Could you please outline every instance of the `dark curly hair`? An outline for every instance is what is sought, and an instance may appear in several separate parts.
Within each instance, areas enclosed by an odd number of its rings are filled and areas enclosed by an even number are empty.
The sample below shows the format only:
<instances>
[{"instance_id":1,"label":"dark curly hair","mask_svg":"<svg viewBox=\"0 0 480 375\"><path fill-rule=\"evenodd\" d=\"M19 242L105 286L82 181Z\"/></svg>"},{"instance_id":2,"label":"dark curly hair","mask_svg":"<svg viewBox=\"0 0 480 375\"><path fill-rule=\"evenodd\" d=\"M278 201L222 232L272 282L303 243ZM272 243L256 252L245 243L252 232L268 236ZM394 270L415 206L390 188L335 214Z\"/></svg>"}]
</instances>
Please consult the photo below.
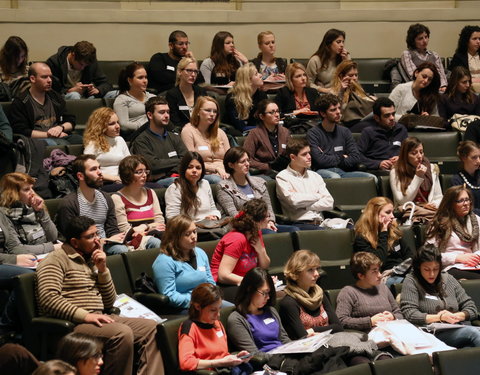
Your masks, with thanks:
<instances>
[{"instance_id":1,"label":"dark curly hair","mask_svg":"<svg viewBox=\"0 0 480 375\"><path fill-rule=\"evenodd\" d=\"M430 31L428 27L422 24L419 23L410 25L408 30L407 33L406 41L408 49L413 50L417 49L416 48L415 42L415 38L419 35L425 32L429 38L430 34Z\"/></svg>"},{"instance_id":2,"label":"dark curly hair","mask_svg":"<svg viewBox=\"0 0 480 375\"><path fill-rule=\"evenodd\" d=\"M468 51L468 45L471 35L475 32L480 32L480 26L478 26L466 25L461 31L459 35L459 38L456 51L454 52L461 54L466 54Z\"/></svg>"},{"instance_id":3,"label":"dark curly hair","mask_svg":"<svg viewBox=\"0 0 480 375\"><path fill-rule=\"evenodd\" d=\"M248 233L251 240L257 240L259 236L258 232L259 230L258 224L267 218L268 214L268 207L266 202L261 199L251 199L243 205L241 210L231 221L231 225L233 229L244 234Z\"/></svg>"}]
</instances>

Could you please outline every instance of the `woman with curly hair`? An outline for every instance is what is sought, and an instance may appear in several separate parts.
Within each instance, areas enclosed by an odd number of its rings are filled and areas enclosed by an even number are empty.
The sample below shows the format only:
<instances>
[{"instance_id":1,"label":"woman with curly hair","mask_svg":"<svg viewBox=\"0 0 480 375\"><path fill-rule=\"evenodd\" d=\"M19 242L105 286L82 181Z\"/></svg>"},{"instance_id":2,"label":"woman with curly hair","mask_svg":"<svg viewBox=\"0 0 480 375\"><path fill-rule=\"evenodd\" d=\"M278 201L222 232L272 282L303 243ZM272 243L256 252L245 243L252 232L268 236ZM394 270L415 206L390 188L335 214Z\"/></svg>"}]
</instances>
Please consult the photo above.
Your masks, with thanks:
<instances>
[{"instance_id":1,"label":"woman with curly hair","mask_svg":"<svg viewBox=\"0 0 480 375\"><path fill-rule=\"evenodd\" d=\"M235 48L233 36L230 32L224 31L220 31L215 34L212 43L210 57L204 60L201 65L200 70L206 83L214 85L233 85L236 72L241 65L248 63L248 59L239 51Z\"/></svg>"},{"instance_id":2,"label":"woman with curly hair","mask_svg":"<svg viewBox=\"0 0 480 375\"><path fill-rule=\"evenodd\" d=\"M410 267L410 261L409 259L412 255L412 250L402 238L402 233L399 229L393 214L393 202L389 199L385 197L374 197L368 201L361 216L355 225L355 231L354 252L358 252L363 251L375 254L382 262L381 268L382 276L386 281L387 286L402 282L406 274Z\"/></svg>"},{"instance_id":3,"label":"woman with curly hair","mask_svg":"<svg viewBox=\"0 0 480 375\"><path fill-rule=\"evenodd\" d=\"M270 259L266 251L261 232L261 230L267 226L269 220L267 203L260 199L252 199L244 204L243 209L231 220L232 231L224 235L216 247L211 262L211 268L214 279L220 283L230 285L239 285L247 272L256 266L267 269L270 264Z\"/></svg>"},{"instance_id":4,"label":"woman with curly hair","mask_svg":"<svg viewBox=\"0 0 480 375\"><path fill-rule=\"evenodd\" d=\"M463 28L460 33L457 48L448 69L451 70L457 66L461 66L469 70L472 75L472 85L475 92L480 93L480 53L479 55L480 47L480 26L476 26L468 25Z\"/></svg>"},{"instance_id":5,"label":"woman with curly hair","mask_svg":"<svg viewBox=\"0 0 480 375\"><path fill-rule=\"evenodd\" d=\"M108 182L112 182L121 183L118 173L118 166L121 160L131 154L125 141L120 135L120 126L117 114L111 108L103 107L95 110L90 116L87 123L83 138L84 146L84 154L92 154L96 156L96 159L100 164L103 175L103 179Z\"/></svg>"},{"instance_id":6,"label":"woman with curly hair","mask_svg":"<svg viewBox=\"0 0 480 375\"><path fill-rule=\"evenodd\" d=\"M480 274L478 266L480 265L480 256L478 252L480 249L480 242L479 227L480 217L473 212L473 197L471 191L467 188L463 186L454 186L447 189L436 214L430 224L427 230L427 242L436 245L442 254L442 264L448 272L457 279L480 279Z\"/></svg>"},{"instance_id":7,"label":"woman with curly hair","mask_svg":"<svg viewBox=\"0 0 480 375\"><path fill-rule=\"evenodd\" d=\"M224 131L219 128L220 118L219 107L218 103L214 98L207 96L203 96L198 99L193 109L190 122L183 127L181 134L182 140L189 151L196 151L201 155L205 163L205 178L211 183L216 183L228 177L224 169L223 162L224 153L231 147Z\"/></svg>"},{"instance_id":8,"label":"woman with curly hair","mask_svg":"<svg viewBox=\"0 0 480 375\"><path fill-rule=\"evenodd\" d=\"M262 77L252 62L244 65L237 70L235 83L233 87L227 95L225 103L227 118L225 122L234 126L238 131L243 133L245 130L249 130L255 127L257 122L254 115L260 101L267 99L267 94L261 90L263 83Z\"/></svg>"},{"instance_id":9,"label":"woman with curly hair","mask_svg":"<svg viewBox=\"0 0 480 375\"><path fill-rule=\"evenodd\" d=\"M10 89L12 98L17 96L28 88L30 83L28 79L28 48L24 40L17 36L10 36L0 51L0 82L6 83Z\"/></svg>"},{"instance_id":10,"label":"woman with curly hair","mask_svg":"<svg viewBox=\"0 0 480 375\"><path fill-rule=\"evenodd\" d=\"M319 47L309 60L306 71L312 87L323 93L330 93L331 89L332 79L336 68L342 61L350 59L350 55L344 46L346 36L344 31L336 29L329 29L325 34Z\"/></svg>"}]
</instances>

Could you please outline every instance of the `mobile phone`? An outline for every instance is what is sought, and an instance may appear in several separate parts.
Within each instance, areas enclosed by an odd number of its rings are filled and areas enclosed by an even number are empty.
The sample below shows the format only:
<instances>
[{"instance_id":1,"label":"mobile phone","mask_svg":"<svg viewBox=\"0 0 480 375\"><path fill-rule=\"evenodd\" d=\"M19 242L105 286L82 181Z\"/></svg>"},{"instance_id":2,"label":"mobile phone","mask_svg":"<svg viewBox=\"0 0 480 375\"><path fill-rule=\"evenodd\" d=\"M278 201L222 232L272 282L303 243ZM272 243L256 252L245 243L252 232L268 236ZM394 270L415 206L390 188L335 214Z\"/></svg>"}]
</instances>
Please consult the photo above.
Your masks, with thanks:
<instances>
[{"instance_id":1,"label":"mobile phone","mask_svg":"<svg viewBox=\"0 0 480 375\"><path fill-rule=\"evenodd\" d=\"M246 354L241 356L238 356L239 359L244 359L252 357L254 355L251 353Z\"/></svg>"}]
</instances>

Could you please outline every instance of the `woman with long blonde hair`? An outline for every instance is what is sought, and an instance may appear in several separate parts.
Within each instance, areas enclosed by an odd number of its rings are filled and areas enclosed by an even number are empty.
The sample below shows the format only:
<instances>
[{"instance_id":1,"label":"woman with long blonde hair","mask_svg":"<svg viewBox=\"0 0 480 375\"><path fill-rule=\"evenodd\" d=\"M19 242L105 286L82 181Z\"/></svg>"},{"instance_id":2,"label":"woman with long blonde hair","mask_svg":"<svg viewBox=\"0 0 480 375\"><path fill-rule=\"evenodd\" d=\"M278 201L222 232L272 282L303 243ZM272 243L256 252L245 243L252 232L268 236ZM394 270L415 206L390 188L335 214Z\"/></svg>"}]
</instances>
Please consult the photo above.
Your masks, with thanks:
<instances>
[{"instance_id":1,"label":"woman with long blonde hair","mask_svg":"<svg viewBox=\"0 0 480 375\"><path fill-rule=\"evenodd\" d=\"M193 109L190 122L184 126L181 133L181 137L185 145L189 151L196 151L201 155L205 163L206 173L205 178L211 183L216 183L223 179L228 178L223 165L223 158L225 153L230 147L228 139L224 131L219 128L220 118L219 107L218 103L214 98L207 96L199 97Z\"/></svg>"},{"instance_id":2,"label":"woman with long blonde hair","mask_svg":"<svg viewBox=\"0 0 480 375\"><path fill-rule=\"evenodd\" d=\"M121 160L131 154L125 141L120 135L120 126L118 117L112 109L107 107L103 107L95 110L89 117L83 138L84 144L84 154L92 154L96 156L96 159L100 164L103 175L103 179L108 182L112 182L121 183L118 173L118 166Z\"/></svg>"},{"instance_id":3,"label":"woman with long blonde hair","mask_svg":"<svg viewBox=\"0 0 480 375\"><path fill-rule=\"evenodd\" d=\"M260 101L267 99L267 94L261 90L263 83L262 77L253 63L248 63L237 70L235 83L233 87L227 95L225 104L226 106L227 118L226 122L232 124L235 128L241 132L256 127L256 120L254 115Z\"/></svg>"},{"instance_id":4,"label":"woman with long blonde hair","mask_svg":"<svg viewBox=\"0 0 480 375\"><path fill-rule=\"evenodd\" d=\"M394 217L393 212L393 202L389 199L385 197L374 197L368 201L361 216L355 225L355 233L354 252L358 252L363 251L375 254L382 261L381 271L387 285L392 285L402 281L410 266L410 261L406 261L412 256L412 250L402 238L402 234Z\"/></svg>"}]
</instances>

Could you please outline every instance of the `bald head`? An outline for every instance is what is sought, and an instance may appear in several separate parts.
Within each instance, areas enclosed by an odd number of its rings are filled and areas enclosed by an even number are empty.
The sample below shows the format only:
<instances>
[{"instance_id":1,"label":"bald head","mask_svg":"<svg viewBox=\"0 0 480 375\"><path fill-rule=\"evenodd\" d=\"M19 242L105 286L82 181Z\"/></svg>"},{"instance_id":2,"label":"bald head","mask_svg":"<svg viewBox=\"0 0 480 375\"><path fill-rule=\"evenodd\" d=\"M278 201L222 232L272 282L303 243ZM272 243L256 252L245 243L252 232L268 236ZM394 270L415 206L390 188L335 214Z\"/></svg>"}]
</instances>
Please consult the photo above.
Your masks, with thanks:
<instances>
[{"instance_id":1,"label":"bald head","mask_svg":"<svg viewBox=\"0 0 480 375\"><path fill-rule=\"evenodd\" d=\"M50 67L46 64L41 62L36 62L31 65L29 69L28 74L31 84L32 89L38 92L45 92L51 90L52 80L52 75Z\"/></svg>"}]
</instances>

